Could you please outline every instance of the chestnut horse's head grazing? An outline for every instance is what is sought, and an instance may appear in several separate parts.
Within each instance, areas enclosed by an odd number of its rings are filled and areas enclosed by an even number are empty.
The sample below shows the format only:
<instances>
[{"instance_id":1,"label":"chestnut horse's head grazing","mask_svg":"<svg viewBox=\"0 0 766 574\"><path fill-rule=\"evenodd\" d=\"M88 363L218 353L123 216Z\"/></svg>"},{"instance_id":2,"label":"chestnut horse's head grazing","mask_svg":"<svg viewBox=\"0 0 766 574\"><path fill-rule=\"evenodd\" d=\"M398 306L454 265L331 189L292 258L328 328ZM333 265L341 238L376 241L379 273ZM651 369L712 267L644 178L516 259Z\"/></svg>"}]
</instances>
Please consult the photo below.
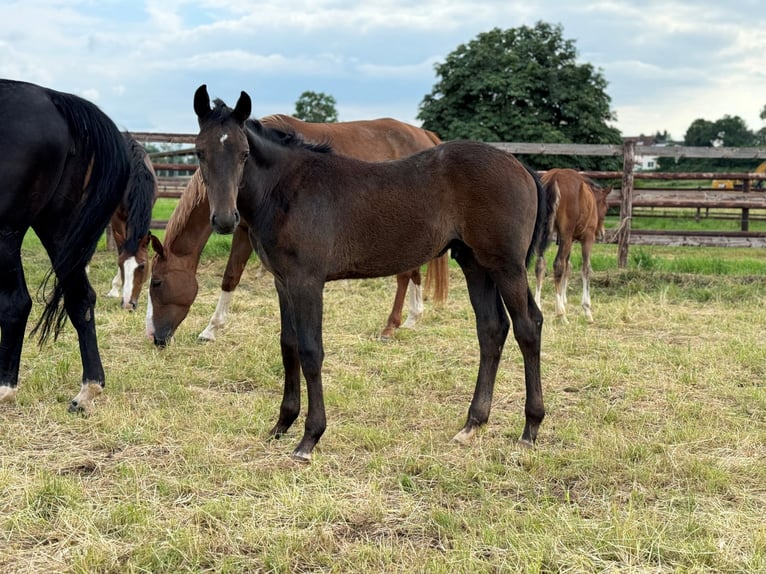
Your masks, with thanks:
<instances>
[{"instance_id":1,"label":"chestnut horse's head grazing","mask_svg":"<svg viewBox=\"0 0 766 574\"><path fill-rule=\"evenodd\" d=\"M251 112L251 99L243 90L233 110L229 108L220 100L214 101L215 107L211 108L209 96L204 83L196 91L194 97L194 109L197 116L200 130L196 140L196 153L199 160L202 177L206 185L210 204L210 220L214 231L223 234L231 234L239 223L240 216L236 206L238 188L242 177L244 165L250 155L244 125Z\"/></svg>"}]
</instances>

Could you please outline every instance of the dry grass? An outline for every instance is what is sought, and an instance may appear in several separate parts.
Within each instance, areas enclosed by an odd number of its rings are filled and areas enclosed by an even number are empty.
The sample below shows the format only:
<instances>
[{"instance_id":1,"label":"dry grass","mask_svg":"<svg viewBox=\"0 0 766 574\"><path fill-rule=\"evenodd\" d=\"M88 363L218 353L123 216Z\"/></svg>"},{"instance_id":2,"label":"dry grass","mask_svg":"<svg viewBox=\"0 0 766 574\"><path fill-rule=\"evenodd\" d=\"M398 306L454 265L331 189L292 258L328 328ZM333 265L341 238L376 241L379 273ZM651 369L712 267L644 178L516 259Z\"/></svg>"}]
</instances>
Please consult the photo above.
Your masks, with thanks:
<instances>
[{"instance_id":1,"label":"dry grass","mask_svg":"<svg viewBox=\"0 0 766 574\"><path fill-rule=\"evenodd\" d=\"M125 314L112 300L98 299L99 338L108 378L107 389L88 418L66 414L66 404L79 388L80 366L73 329L40 350L29 340L24 353L18 402L0 407L0 572L446 572L766 572L766 404L763 278L599 271L593 289L595 324L586 324L578 312L579 280L571 280L569 326L553 321L551 285L544 292L543 380L548 414L534 450L518 449L514 443L523 426L522 364L515 342L509 340L499 374L490 423L468 449L449 441L464 421L476 374L477 356L473 319L460 272L455 270L447 307L427 307L424 322L386 345L376 339L393 298L393 279L328 284L325 301L325 391L329 425L309 467L293 463L288 456L302 432L302 418L285 440L269 442L264 437L276 418L281 392L277 300L269 278L255 279L249 269L222 339L204 347L195 341L213 310L224 260L215 258L202 266L200 298L169 349L157 351L143 337L143 313ZM90 269L99 293L108 290L113 256L99 252Z\"/></svg>"}]
</instances>

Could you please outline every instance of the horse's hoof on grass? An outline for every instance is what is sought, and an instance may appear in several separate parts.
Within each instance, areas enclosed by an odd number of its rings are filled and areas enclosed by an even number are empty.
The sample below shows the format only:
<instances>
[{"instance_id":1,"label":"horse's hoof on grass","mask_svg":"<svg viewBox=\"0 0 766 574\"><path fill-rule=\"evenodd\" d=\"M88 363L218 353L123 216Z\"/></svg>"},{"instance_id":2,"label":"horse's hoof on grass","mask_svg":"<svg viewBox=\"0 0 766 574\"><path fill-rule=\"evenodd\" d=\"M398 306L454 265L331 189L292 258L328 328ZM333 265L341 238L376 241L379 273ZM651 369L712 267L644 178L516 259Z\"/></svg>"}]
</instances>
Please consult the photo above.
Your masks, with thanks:
<instances>
[{"instance_id":1,"label":"horse's hoof on grass","mask_svg":"<svg viewBox=\"0 0 766 574\"><path fill-rule=\"evenodd\" d=\"M469 445L473 438L475 434L475 428L467 429L465 428L460 431L453 437L452 441L464 446Z\"/></svg>"},{"instance_id":2,"label":"horse's hoof on grass","mask_svg":"<svg viewBox=\"0 0 766 574\"><path fill-rule=\"evenodd\" d=\"M525 449L532 449L536 446L535 445L534 443L526 439L522 438L520 438L517 443L518 446Z\"/></svg>"},{"instance_id":3,"label":"horse's hoof on grass","mask_svg":"<svg viewBox=\"0 0 766 574\"><path fill-rule=\"evenodd\" d=\"M304 464L310 463L311 459L311 453L297 450L291 454L291 458L295 461Z\"/></svg>"},{"instance_id":4,"label":"horse's hoof on grass","mask_svg":"<svg viewBox=\"0 0 766 574\"><path fill-rule=\"evenodd\" d=\"M0 403L10 403L15 401L18 390L18 387L1 386L0 389Z\"/></svg>"}]
</instances>

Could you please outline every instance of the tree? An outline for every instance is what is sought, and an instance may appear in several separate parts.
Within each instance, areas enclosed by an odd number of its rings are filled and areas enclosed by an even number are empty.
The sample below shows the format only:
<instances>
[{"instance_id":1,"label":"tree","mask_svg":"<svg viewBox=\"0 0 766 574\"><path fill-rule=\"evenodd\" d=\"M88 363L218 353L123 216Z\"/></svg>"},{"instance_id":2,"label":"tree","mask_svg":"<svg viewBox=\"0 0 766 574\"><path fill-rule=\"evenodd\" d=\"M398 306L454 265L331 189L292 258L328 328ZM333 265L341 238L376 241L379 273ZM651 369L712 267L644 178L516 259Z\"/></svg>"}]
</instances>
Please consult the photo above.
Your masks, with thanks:
<instances>
[{"instance_id":1,"label":"tree","mask_svg":"<svg viewBox=\"0 0 766 574\"><path fill-rule=\"evenodd\" d=\"M467 138L485 141L504 141L558 143L622 143L620 132L606 123L617 118L610 108L611 99L605 92L607 84L602 75L589 64L577 64L574 41L563 39L561 26L539 22L533 27L524 26L507 30L496 28L457 48L435 67L439 80L420 104L418 116L425 128L436 132L444 139ZM571 167L613 169L617 160L590 157L562 158L539 156L534 159L535 167Z\"/></svg>"},{"instance_id":2,"label":"tree","mask_svg":"<svg viewBox=\"0 0 766 574\"><path fill-rule=\"evenodd\" d=\"M749 130L744 120L739 116L732 116L727 115L715 121L698 118L691 123L684 136L684 145L692 147L743 147L758 146L762 140L762 135ZM710 158L682 158L678 160L671 158L660 158L658 164L660 171L687 171L691 172L718 171L746 171L753 167L753 161L744 159Z\"/></svg>"},{"instance_id":3,"label":"tree","mask_svg":"<svg viewBox=\"0 0 766 574\"><path fill-rule=\"evenodd\" d=\"M338 121L338 117L335 98L322 92L304 91L296 102L295 117L308 122L326 123Z\"/></svg>"}]
</instances>

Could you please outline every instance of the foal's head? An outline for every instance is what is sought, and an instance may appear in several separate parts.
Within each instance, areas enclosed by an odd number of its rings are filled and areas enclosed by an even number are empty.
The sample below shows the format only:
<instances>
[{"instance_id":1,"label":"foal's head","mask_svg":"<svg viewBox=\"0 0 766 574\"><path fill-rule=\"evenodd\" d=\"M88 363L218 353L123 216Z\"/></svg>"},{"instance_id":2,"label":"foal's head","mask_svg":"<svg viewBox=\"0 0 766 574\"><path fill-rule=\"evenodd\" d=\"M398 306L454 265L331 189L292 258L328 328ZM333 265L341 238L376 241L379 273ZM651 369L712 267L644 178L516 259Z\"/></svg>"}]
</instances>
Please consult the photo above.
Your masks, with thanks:
<instances>
[{"instance_id":1,"label":"foal's head","mask_svg":"<svg viewBox=\"0 0 766 574\"><path fill-rule=\"evenodd\" d=\"M210 221L215 233L231 234L238 224L240 217L236 207L238 188L242 179L244 167L249 155L249 149L244 125L251 112L251 101L246 92L242 91L233 111L220 100L216 100L212 109L206 87L203 83L197 90L194 97L194 109L197 116L200 129L196 139L196 153L199 160L201 174L206 185L210 207Z\"/></svg>"}]
</instances>

